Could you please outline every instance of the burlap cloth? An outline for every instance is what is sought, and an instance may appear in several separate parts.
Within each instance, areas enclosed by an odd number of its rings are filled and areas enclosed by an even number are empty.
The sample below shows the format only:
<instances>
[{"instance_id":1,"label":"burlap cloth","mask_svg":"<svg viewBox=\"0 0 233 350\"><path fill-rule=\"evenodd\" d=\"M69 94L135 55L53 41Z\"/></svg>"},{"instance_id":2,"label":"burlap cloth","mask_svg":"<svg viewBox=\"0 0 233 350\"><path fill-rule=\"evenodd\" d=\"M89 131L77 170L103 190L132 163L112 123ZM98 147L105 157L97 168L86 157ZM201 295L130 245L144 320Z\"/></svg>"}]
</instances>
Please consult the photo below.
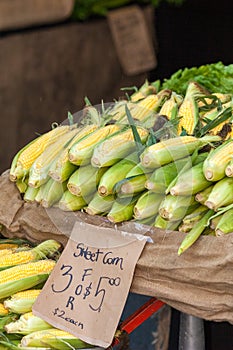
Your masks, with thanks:
<instances>
[{"instance_id":1,"label":"burlap cloth","mask_svg":"<svg viewBox=\"0 0 233 350\"><path fill-rule=\"evenodd\" d=\"M233 324L233 234L229 234L222 237L203 236L187 251L178 258L177 250L185 234L173 231L167 232L146 226L135 225L132 221L118 226L121 230L137 233L142 232L152 238L154 243L147 243L137 264L131 289L132 292L154 296L171 306L181 311L207 320L222 321L227 321ZM57 208L46 210L38 205L23 202L15 185L9 181L7 171L0 176L0 222L4 236L9 237L22 237L37 242L50 238L58 239L65 246L75 220L81 220L88 223L105 226L113 226L103 217L93 217L81 212L72 213L64 212Z\"/></svg>"}]
</instances>

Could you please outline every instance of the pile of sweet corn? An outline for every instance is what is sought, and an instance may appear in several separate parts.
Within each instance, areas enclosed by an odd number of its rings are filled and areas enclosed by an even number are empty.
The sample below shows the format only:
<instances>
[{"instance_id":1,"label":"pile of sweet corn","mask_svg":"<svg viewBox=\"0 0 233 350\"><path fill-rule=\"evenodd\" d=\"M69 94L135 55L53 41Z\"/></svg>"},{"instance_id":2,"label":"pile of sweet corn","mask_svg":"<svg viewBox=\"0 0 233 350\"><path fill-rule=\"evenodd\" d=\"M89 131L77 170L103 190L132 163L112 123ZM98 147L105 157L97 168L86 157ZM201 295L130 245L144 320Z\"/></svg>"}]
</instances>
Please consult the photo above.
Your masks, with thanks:
<instances>
[{"instance_id":1,"label":"pile of sweet corn","mask_svg":"<svg viewBox=\"0 0 233 350\"><path fill-rule=\"evenodd\" d=\"M51 240L44 241L37 246L32 246L29 241L18 239L6 239L0 238L0 350L13 349L51 349L68 349L72 348L79 349L90 348L90 345L85 343L66 332L54 328L46 322L33 314L32 307L50 273L53 269L56 263L53 257L58 257L62 246L57 241Z\"/></svg>"},{"instance_id":2,"label":"pile of sweet corn","mask_svg":"<svg viewBox=\"0 0 233 350\"><path fill-rule=\"evenodd\" d=\"M232 161L233 149L232 134L233 96L229 94L211 93L193 81L189 83L185 96L181 96L170 90L160 90L154 85L147 82L124 101L119 101L107 109L103 108L101 112L89 105L84 110L85 117L75 123L59 126L37 138L17 153L12 162L10 173L10 180L15 182L25 201L36 202L46 208L56 206L65 211L83 210L89 215L105 215L110 222L117 223L130 220L168 230L179 230L187 234L178 251L179 255L193 244L201 234L213 234L220 235L233 231L232 221L226 220L226 216L232 215L233 196ZM161 128L161 117L164 123Z\"/></svg>"}]
</instances>

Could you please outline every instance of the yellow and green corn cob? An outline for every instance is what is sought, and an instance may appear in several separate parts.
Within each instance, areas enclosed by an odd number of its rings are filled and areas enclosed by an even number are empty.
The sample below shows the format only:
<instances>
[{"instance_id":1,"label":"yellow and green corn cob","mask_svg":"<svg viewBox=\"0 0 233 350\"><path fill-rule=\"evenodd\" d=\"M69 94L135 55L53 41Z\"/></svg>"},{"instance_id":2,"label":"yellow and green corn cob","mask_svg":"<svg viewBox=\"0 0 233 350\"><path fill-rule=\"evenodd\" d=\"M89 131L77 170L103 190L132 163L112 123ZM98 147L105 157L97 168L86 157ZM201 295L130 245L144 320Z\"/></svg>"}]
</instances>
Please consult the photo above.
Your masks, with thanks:
<instances>
[{"instance_id":1,"label":"yellow and green corn cob","mask_svg":"<svg viewBox=\"0 0 233 350\"><path fill-rule=\"evenodd\" d=\"M86 212L90 215L107 214L110 210L115 200L113 195L104 196L100 196L98 192L93 196L93 197L91 201L90 201L85 209Z\"/></svg>"},{"instance_id":2,"label":"yellow and green corn cob","mask_svg":"<svg viewBox=\"0 0 233 350\"><path fill-rule=\"evenodd\" d=\"M15 293L24 290L31 288L47 280L49 275L55 266L56 262L54 260L47 259L38 261L35 262L25 263L21 265L12 267L4 270L0 271L0 299L6 298Z\"/></svg>"},{"instance_id":3,"label":"yellow and green corn cob","mask_svg":"<svg viewBox=\"0 0 233 350\"><path fill-rule=\"evenodd\" d=\"M115 164L110 167L102 176L99 183L98 189L98 193L102 196L107 196L113 193L114 191L114 187L116 183L124 179L128 172L134 167L138 160L138 157L136 153L135 153L121 160Z\"/></svg>"},{"instance_id":4,"label":"yellow and green corn cob","mask_svg":"<svg viewBox=\"0 0 233 350\"><path fill-rule=\"evenodd\" d=\"M224 143L211 152L204 162L203 169L206 179L210 181L217 181L221 179L225 176L225 170L229 162L231 161L233 153L233 140L231 140Z\"/></svg>"},{"instance_id":5,"label":"yellow and green corn cob","mask_svg":"<svg viewBox=\"0 0 233 350\"><path fill-rule=\"evenodd\" d=\"M45 346L49 347L53 349L63 350L80 349L91 348L92 346L86 343L69 333L55 328L51 328L51 329L34 332L25 336L21 340L21 346L28 347L41 347Z\"/></svg>"},{"instance_id":6,"label":"yellow and green corn cob","mask_svg":"<svg viewBox=\"0 0 233 350\"><path fill-rule=\"evenodd\" d=\"M64 149L71 141L73 137L78 133L78 129L74 129L60 136L58 140L46 148L40 156L35 160L30 169L29 174L29 178L28 185L32 187L36 187L36 188L40 186L44 183L48 181L49 177L49 172L55 164L56 159L59 155Z\"/></svg>"},{"instance_id":7,"label":"yellow and green corn cob","mask_svg":"<svg viewBox=\"0 0 233 350\"><path fill-rule=\"evenodd\" d=\"M67 124L63 126L60 126L49 131L40 136L34 140L33 140L27 145L17 153L12 162L10 173L10 181L16 181L17 179L25 177L29 172L29 170L34 162L44 151L47 147L57 141L59 138L70 130L70 128Z\"/></svg>"},{"instance_id":8,"label":"yellow and green corn cob","mask_svg":"<svg viewBox=\"0 0 233 350\"><path fill-rule=\"evenodd\" d=\"M203 172L203 163L199 163L186 171L179 176L178 177L176 182L170 190L170 194L177 196L184 196L197 194L199 192L210 186L213 183L205 179Z\"/></svg>"},{"instance_id":9,"label":"yellow and green corn cob","mask_svg":"<svg viewBox=\"0 0 233 350\"><path fill-rule=\"evenodd\" d=\"M5 331L10 334L14 333L26 335L35 332L48 329L53 328L51 325L39 317L34 315L31 311L21 315L19 319L13 322L9 323L5 326Z\"/></svg>"},{"instance_id":10,"label":"yellow and green corn cob","mask_svg":"<svg viewBox=\"0 0 233 350\"><path fill-rule=\"evenodd\" d=\"M143 219L154 216L158 214L159 208L161 203L164 198L164 195L159 194L148 191L147 191L140 196L136 203L134 207L134 218L137 219Z\"/></svg>"},{"instance_id":11,"label":"yellow and green corn cob","mask_svg":"<svg viewBox=\"0 0 233 350\"><path fill-rule=\"evenodd\" d=\"M207 226L210 218L214 213L213 210L208 210L204 215L199 222L196 223L196 224L189 232L185 237L181 244L180 245L178 251L178 255L180 255L185 251L192 245L194 244L194 243L200 236Z\"/></svg>"},{"instance_id":12,"label":"yellow and green corn cob","mask_svg":"<svg viewBox=\"0 0 233 350\"><path fill-rule=\"evenodd\" d=\"M233 232L233 209L231 208L221 215L220 219L215 229L216 236L221 236Z\"/></svg>"},{"instance_id":13,"label":"yellow and green corn cob","mask_svg":"<svg viewBox=\"0 0 233 350\"><path fill-rule=\"evenodd\" d=\"M72 146L76 143L81 140L85 137L93 132L97 129L97 125L87 125L80 129L77 134L68 145L57 158L53 167L49 172L49 174L55 181L62 182L66 181L70 176L77 168L77 166L73 164L69 161L69 151Z\"/></svg>"},{"instance_id":14,"label":"yellow and green corn cob","mask_svg":"<svg viewBox=\"0 0 233 350\"><path fill-rule=\"evenodd\" d=\"M4 305L10 312L18 314L24 314L24 313L32 311L32 306L37 298L41 291L41 289L28 289L30 290L25 290L14 294L9 297L11 298L4 300Z\"/></svg>"},{"instance_id":15,"label":"yellow and green corn cob","mask_svg":"<svg viewBox=\"0 0 233 350\"><path fill-rule=\"evenodd\" d=\"M147 79L144 84L136 91L130 96L130 100L133 102L136 102L140 100L145 98L147 96L152 94L156 94L157 90L154 86L149 83Z\"/></svg>"},{"instance_id":16,"label":"yellow and green corn cob","mask_svg":"<svg viewBox=\"0 0 233 350\"><path fill-rule=\"evenodd\" d=\"M9 314L9 311L1 301L0 303L0 317L5 316Z\"/></svg>"},{"instance_id":17,"label":"yellow and green corn cob","mask_svg":"<svg viewBox=\"0 0 233 350\"><path fill-rule=\"evenodd\" d=\"M35 247L27 250L23 250L18 252L14 252L11 254L7 255L7 254L0 257L0 270L5 269L6 269L13 266L43 259L49 255L54 253L60 249L61 245L60 243L54 240L46 240Z\"/></svg>"},{"instance_id":18,"label":"yellow and green corn cob","mask_svg":"<svg viewBox=\"0 0 233 350\"><path fill-rule=\"evenodd\" d=\"M68 190L74 195L78 196L82 196L84 198L89 197L93 192L97 191L97 190L100 180L108 168L107 167L99 168L101 169L96 168L91 165L87 165L79 168L72 174L68 181L67 186Z\"/></svg>"},{"instance_id":19,"label":"yellow and green corn cob","mask_svg":"<svg viewBox=\"0 0 233 350\"><path fill-rule=\"evenodd\" d=\"M211 142L220 140L219 136L206 136L201 138L197 138L192 136L180 136L174 138L168 139L147 147L141 155L140 158L142 165L149 168L156 168L182 158L184 158L190 155L197 149Z\"/></svg>"},{"instance_id":20,"label":"yellow and green corn cob","mask_svg":"<svg viewBox=\"0 0 233 350\"><path fill-rule=\"evenodd\" d=\"M169 120L175 119L177 117L178 113L178 109L183 100L183 98L179 95L178 95L174 92L172 92L171 97L163 103L163 104L159 112L160 115L165 115L168 119Z\"/></svg>"},{"instance_id":21,"label":"yellow and green corn cob","mask_svg":"<svg viewBox=\"0 0 233 350\"><path fill-rule=\"evenodd\" d=\"M159 214L165 219L171 221L176 221L181 220L183 219L185 215L187 215L193 211L200 204L195 201L194 196L178 196L166 195L159 207Z\"/></svg>"},{"instance_id":22,"label":"yellow and green corn cob","mask_svg":"<svg viewBox=\"0 0 233 350\"><path fill-rule=\"evenodd\" d=\"M51 178L45 185L41 196L41 205L46 208L50 207L56 203L60 200L64 193L67 189L67 183L66 181L62 183L56 181Z\"/></svg>"},{"instance_id":23,"label":"yellow and green corn cob","mask_svg":"<svg viewBox=\"0 0 233 350\"><path fill-rule=\"evenodd\" d=\"M223 207L229 205L233 203L233 178L228 178L226 177L216 182L210 194L204 204L205 205L210 209L212 209L216 211L221 207Z\"/></svg>"},{"instance_id":24,"label":"yellow and green corn cob","mask_svg":"<svg viewBox=\"0 0 233 350\"><path fill-rule=\"evenodd\" d=\"M98 167L110 166L114 164L127 156L137 150L137 146L134 139L132 130L128 128L128 130L120 132L116 135L102 142L95 147L91 162L93 166ZM146 142L148 136L148 132L145 128L137 127L137 130L143 144Z\"/></svg>"},{"instance_id":25,"label":"yellow and green corn cob","mask_svg":"<svg viewBox=\"0 0 233 350\"><path fill-rule=\"evenodd\" d=\"M68 157L70 162L76 165L85 165L89 163L93 153L94 148L98 145L98 143L102 141L120 130L119 126L115 124L111 124L111 125L104 126L99 128L76 143L70 148Z\"/></svg>"},{"instance_id":26,"label":"yellow and green corn cob","mask_svg":"<svg viewBox=\"0 0 233 350\"><path fill-rule=\"evenodd\" d=\"M69 190L66 190L60 200L58 206L59 204L59 208L64 211L75 211L80 210L86 206L88 202L88 198L86 195L85 197L73 195Z\"/></svg>"}]
</instances>

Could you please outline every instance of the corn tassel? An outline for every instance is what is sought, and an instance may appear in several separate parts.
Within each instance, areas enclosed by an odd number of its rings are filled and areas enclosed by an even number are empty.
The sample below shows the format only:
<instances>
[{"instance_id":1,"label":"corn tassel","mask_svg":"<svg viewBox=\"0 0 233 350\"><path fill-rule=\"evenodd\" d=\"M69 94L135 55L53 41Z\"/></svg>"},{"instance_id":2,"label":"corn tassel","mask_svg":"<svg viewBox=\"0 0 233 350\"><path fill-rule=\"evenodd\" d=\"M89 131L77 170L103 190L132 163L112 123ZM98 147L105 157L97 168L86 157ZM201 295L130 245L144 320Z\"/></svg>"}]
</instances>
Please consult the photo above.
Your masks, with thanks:
<instances>
[{"instance_id":1,"label":"corn tassel","mask_svg":"<svg viewBox=\"0 0 233 350\"><path fill-rule=\"evenodd\" d=\"M221 179L225 176L225 171L228 164L231 161L233 152L233 144L232 140L224 143L211 152L205 161L203 167L203 169L206 179L210 181L217 181Z\"/></svg>"},{"instance_id":2,"label":"corn tassel","mask_svg":"<svg viewBox=\"0 0 233 350\"><path fill-rule=\"evenodd\" d=\"M98 144L99 143L119 131L120 127L116 125L108 125L98 129L92 133L88 135L75 144L70 148L68 158L69 156L69 160L72 164L79 165L87 165L90 161L94 149Z\"/></svg>"},{"instance_id":3,"label":"corn tassel","mask_svg":"<svg viewBox=\"0 0 233 350\"><path fill-rule=\"evenodd\" d=\"M52 328L51 329L34 332L25 336L21 340L21 347L43 347L45 346L54 349L62 350L81 349L90 348L91 346L67 332L58 329Z\"/></svg>"},{"instance_id":4,"label":"corn tassel","mask_svg":"<svg viewBox=\"0 0 233 350\"><path fill-rule=\"evenodd\" d=\"M46 259L47 260L42 260L34 262L27 263L17 266L12 267L6 270L0 271L0 299L6 298L15 293L24 290L31 288L47 280L49 275L55 266L56 262L52 260Z\"/></svg>"},{"instance_id":5,"label":"corn tassel","mask_svg":"<svg viewBox=\"0 0 233 350\"><path fill-rule=\"evenodd\" d=\"M66 126L60 126L51 130L35 139L27 145L21 150L17 153L13 160L10 172L10 180L15 181L20 178L25 177L29 172L29 170L34 162L44 151L48 146L54 143L61 137L70 130L70 126L64 125Z\"/></svg>"},{"instance_id":6,"label":"corn tassel","mask_svg":"<svg viewBox=\"0 0 233 350\"><path fill-rule=\"evenodd\" d=\"M130 129L123 131L112 137L100 143L95 149L92 157L91 162L94 167L99 167L110 166L114 164L127 156L135 151L137 146L135 142L132 130ZM148 132L145 128L137 127L137 130L143 144L146 142L148 136Z\"/></svg>"},{"instance_id":7,"label":"corn tassel","mask_svg":"<svg viewBox=\"0 0 233 350\"><path fill-rule=\"evenodd\" d=\"M44 152L35 160L30 169L29 174L29 183L28 181L29 186L37 188L48 181L49 177L49 171L51 171L51 167L55 166L56 159L77 133L79 129L74 129L61 136L58 140L46 148Z\"/></svg>"},{"instance_id":8,"label":"corn tassel","mask_svg":"<svg viewBox=\"0 0 233 350\"><path fill-rule=\"evenodd\" d=\"M6 307L10 312L18 314L24 314L24 313L32 311L32 306L37 298L41 291L41 289L28 289L30 290L26 290L13 294L8 300L7 298L4 302L5 309Z\"/></svg>"},{"instance_id":9,"label":"corn tassel","mask_svg":"<svg viewBox=\"0 0 233 350\"><path fill-rule=\"evenodd\" d=\"M134 218L137 219L143 219L154 216L158 213L160 204L164 198L164 195L162 195L147 191L140 196L134 207Z\"/></svg>"},{"instance_id":10,"label":"corn tassel","mask_svg":"<svg viewBox=\"0 0 233 350\"><path fill-rule=\"evenodd\" d=\"M39 317L35 316L32 312L28 312L26 313L21 315L19 319L13 322L7 324L5 327L6 332L11 334L12 333L27 335L37 331L46 330L52 328L52 326L45 321Z\"/></svg>"},{"instance_id":11,"label":"corn tassel","mask_svg":"<svg viewBox=\"0 0 233 350\"><path fill-rule=\"evenodd\" d=\"M194 243L199 237L205 229L211 216L212 216L214 212L211 210L209 210L201 219L189 232L185 237L180 246L178 250L178 255L180 255L185 251L192 245L194 244Z\"/></svg>"},{"instance_id":12,"label":"corn tassel","mask_svg":"<svg viewBox=\"0 0 233 350\"><path fill-rule=\"evenodd\" d=\"M229 205L233 203L233 178L223 178L223 179L217 182L214 186L208 198L204 204L210 209L212 209L216 211L221 207Z\"/></svg>"}]
</instances>

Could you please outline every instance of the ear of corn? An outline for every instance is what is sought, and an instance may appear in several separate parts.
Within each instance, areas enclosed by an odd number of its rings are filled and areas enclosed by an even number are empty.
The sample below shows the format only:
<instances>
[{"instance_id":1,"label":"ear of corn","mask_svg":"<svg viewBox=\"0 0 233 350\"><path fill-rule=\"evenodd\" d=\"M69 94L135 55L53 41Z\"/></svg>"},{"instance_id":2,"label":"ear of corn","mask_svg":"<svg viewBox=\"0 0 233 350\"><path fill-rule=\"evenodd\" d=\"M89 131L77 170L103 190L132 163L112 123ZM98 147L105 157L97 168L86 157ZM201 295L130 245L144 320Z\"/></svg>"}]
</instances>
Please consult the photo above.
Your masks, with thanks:
<instances>
[{"instance_id":1,"label":"ear of corn","mask_svg":"<svg viewBox=\"0 0 233 350\"><path fill-rule=\"evenodd\" d=\"M150 169L143 167L141 163L139 163L135 165L126 175L127 178L140 175L148 174L148 173L150 174L151 173L151 169Z\"/></svg>"},{"instance_id":2,"label":"ear of corn","mask_svg":"<svg viewBox=\"0 0 233 350\"><path fill-rule=\"evenodd\" d=\"M0 316L0 332L5 332L5 329L6 325L13 321L17 320L18 316L19 315L17 315L10 313L4 316ZM2 348L5 350L9 349L9 344L8 342L8 347ZM1 342L2 343L0 339L0 346L1 346ZM1 350L3 349L0 347ZM6 335L4 333L2 334Z\"/></svg>"},{"instance_id":3,"label":"ear of corn","mask_svg":"<svg viewBox=\"0 0 233 350\"><path fill-rule=\"evenodd\" d=\"M177 117L178 113L178 109L183 100L183 98L179 95L178 95L173 92L172 93L170 99L166 100L163 104L159 112L160 115L165 115L168 119L169 120L175 119Z\"/></svg>"},{"instance_id":4,"label":"ear of corn","mask_svg":"<svg viewBox=\"0 0 233 350\"><path fill-rule=\"evenodd\" d=\"M0 250L3 249L13 248L17 248L23 245L27 245L30 246L31 244L32 243L27 240L18 238L9 238L3 239L5 238L1 238L0 241Z\"/></svg>"},{"instance_id":5,"label":"ear of corn","mask_svg":"<svg viewBox=\"0 0 233 350\"><path fill-rule=\"evenodd\" d=\"M134 218L137 219L143 219L154 216L158 213L160 204L164 198L164 195L158 194L151 192L148 191L146 192L140 196L134 207Z\"/></svg>"},{"instance_id":6,"label":"ear of corn","mask_svg":"<svg viewBox=\"0 0 233 350\"><path fill-rule=\"evenodd\" d=\"M91 194L97 190L100 180L108 168L104 167L99 169L96 168L91 165L87 165L79 168L72 174L68 181L67 186L68 190L74 195L78 196L82 196L84 198L91 196L89 195Z\"/></svg>"},{"instance_id":7,"label":"ear of corn","mask_svg":"<svg viewBox=\"0 0 233 350\"><path fill-rule=\"evenodd\" d=\"M208 198L212 190L214 185L212 185L199 192L195 195L195 200L201 204L204 204L205 202Z\"/></svg>"},{"instance_id":8,"label":"ear of corn","mask_svg":"<svg viewBox=\"0 0 233 350\"><path fill-rule=\"evenodd\" d=\"M0 271L0 299L6 298L15 293L19 291L25 290L33 287L47 280L49 275L55 266L55 261L47 259L46 260L42 260L34 262L27 263L17 266L12 267L2 271Z\"/></svg>"},{"instance_id":9,"label":"ear of corn","mask_svg":"<svg viewBox=\"0 0 233 350\"><path fill-rule=\"evenodd\" d=\"M136 197L128 199L124 199L117 201L114 202L112 206L110 211L107 216L108 220L114 223L117 223L129 220L133 218L133 210L136 202L138 198L138 196L136 196Z\"/></svg>"},{"instance_id":10,"label":"ear of corn","mask_svg":"<svg viewBox=\"0 0 233 350\"><path fill-rule=\"evenodd\" d=\"M181 220L183 219L185 215L187 215L193 211L198 205L199 207L199 203L195 202L194 196L178 196L166 195L159 208L159 214L165 219L171 221L176 221Z\"/></svg>"},{"instance_id":11,"label":"ear of corn","mask_svg":"<svg viewBox=\"0 0 233 350\"><path fill-rule=\"evenodd\" d=\"M0 317L8 315L9 311L1 301L0 304Z\"/></svg>"},{"instance_id":12,"label":"ear of corn","mask_svg":"<svg viewBox=\"0 0 233 350\"><path fill-rule=\"evenodd\" d=\"M197 149L213 141L218 141L220 138L217 136L209 136L198 138L191 136L183 136L181 137L177 137L165 140L148 147L141 155L140 158L142 165L149 168L156 168L169 163L176 160L187 157L191 154Z\"/></svg>"},{"instance_id":13,"label":"ear of corn","mask_svg":"<svg viewBox=\"0 0 233 350\"><path fill-rule=\"evenodd\" d=\"M112 137L100 143L95 149L92 157L91 162L93 166L98 167L110 166L114 164L120 160L124 158L135 151L137 147L134 138L132 130L128 129L129 130L123 131ZM142 142L145 143L148 136L148 132L145 128L137 127L137 130Z\"/></svg>"},{"instance_id":14,"label":"ear of corn","mask_svg":"<svg viewBox=\"0 0 233 350\"><path fill-rule=\"evenodd\" d=\"M233 157L229 162L225 169L225 172L226 176L231 177L233 177Z\"/></svg>"},{"instance_id":15,"label":"ear of corn","mask_svg":"<svg viewBox=\"0 0 233 350\"><path fill-rule=\"evenodd\" d=\"M187 232L191 230L199 221L205 214L208 210L207 206L201 205L200 206L196 208L193 212L183 218L182 223L179 227L179 231L183 232Z\"/></svg>"},{"instance_id":16,"label":"ear of corn","mask_svg":"<svg viewBox=\"0 0 233 350\"><path fill-rule=\"evenodd\" d=\"M222 213L221 215L215 216L212 217L209 224L210 228L210 229L215 230L220 220L223 215Z\"/></svg>"},{"instance_id":17,"label":"ear of corn","mask_svg":"<svg viewBox=\"0 0 233 350\"><path fill-rule=\"evenodd\" d=\"M217 224L216 229L215 227L216 236L220 236L233 232L233 209L230 209L228 210L220 216L219 222Z\"/></svg>"},{"instance_id":18,"label":"ear of corn","mask_svg":"<svg viewBox=\"0 0 233 350\"><path fill-rule=\"evenodd\" d=\"M67 126L60 126L51 130L48 132L40 136L31 142L22 149L18 153L14 158L10 173L10 178L13 182L20 178L24 177L28 174L29 170L34 162L44 151L47 147L57 141L59 138L70 130L70 127L66 125Z\"/></svg>"},{"instance_id":19,"label":"ear of corn","mask_svg":"<svg viewBox=\"0 0 233 350\"><path fill-rule=\"evenodd\" d=\"M70 131L59 137L57 141L47 147L41 155L35 160L30 169L29 174L29 180L28 184L32 187L38 187L49 180L49 171L51 171L51 167L54 167L56 159L60 153L68 144L77 133L79 129L75 129Z\"/></svg>"},{"instance_id":20,"label":"ear of corn","mask_svg":"<svg viewBox=\"0 0 233 350\"><path fill-rule=\"evenodd\" d=\"M62 152L56 160L53 169L49 170L49 175L55 180L59 182L63 182L67 180L70 176L77 168L77 166L73 164L69 161L69 151L72 146L76 143L83 139L85 137L93 132L97 129L97 125L87 125L80 129L79 130L72 140L68 145Z\"/></svg>"},{"instance_id":21,"label":"ear of corn","mask_svg":"<svg viewBox=\"0 0 233 350\"><path fill-rule=\"evenodd\" d=\"M89 163L94 149L97 145L100 142L112 135L120 130L119 126L115 124L111 125L108 125L100 128L85 137L78 142L76 143L70 148L68 157L70 162L76 165L85 165Z\"/></svg>"},{"instance_id":22,"label":"ear of corn","mask_svg":"<svg viewBox=\"0 0 233 350\"><path fill-rule=\"evenodd\" d=\"M228 178L226 177L216 182L208 198L204 204L210 209L212 209L216 211L221 207L223 207L233 203L233 178Z\"/></svg>"},{"instance_id":23,"label":"ear of corn","mask_svg":"<svg viewBox=\"0 0 233 350\"><path fill-rule=\"evenodd\" d=\"M35 199L39 190L39 188L36 188L28 186L23 198L25 202L31 202L35 201Z\"/></svg>"},{"instance_id":24,"label":"ear of corn","mask_svg":"<svg viewBox=\"0 0 233 350\"><path fill-rule=\"evenodd\" d=\"M89 200L89 199L86 195L85 197L73 195L69 190L66 190L61 198L59 202L59 208L64 211L75 211L80 210L86 206Z\"/></svg>"},{"instance_id":25,"label":"ear of corn","mask_svg":"<svg viewBox=\"0 0 233 350\"><path fill-rule=\"evenodd\" d=\"M214 212L211 210L209 210L201 219L189 232L185 237L180 246L178 250L178 255L180 255L190 247L199 237L205 229L211 216L212 216Z\"/></svg>"},{"instance_id":26,"label":"ear of corn","mask_svg":"<svg viewBox=\"0 0 233 350\"><path fill-rule=\"evenodd\" d=\"M67 183L66 181L62 183L55 181L52 179L50 179L45 185L45 186L42 192L41 201L41 205L46 208L50 207L56 203L60 200L64 193L67 189Z\"/></svg>"},{"instance_id":27,"label":"ear of corn","mask_svg":"<svg viewBox=\"0 0 233 350\"><path fill-rule=\"evenodd\" d=\"M115 200L113 195L105 196L100 196L98 192L93 196L92 200L88 203L88 205L85 209L86 212L90 215L92 215L105 214L109 212Z\"/></svg>"},{"instance_id":28,"label":"ear of corn","mask_svg":"<svg viewBox=\"0 0 233 350\"><path fill-rule=\"evenodd\" d=\"M145 175L137 175L139 176L134 176L127 178L124 179L116 183L116 184L114 187L114 192L116 192L119 198L120 197L131 196L139 193L145 190L145 183L147 179L147 176Z\"/></svg>"},{"instance_id":29,"label":"ear of corn","mask_svg":"<svg viewBox=\"0 0 233 350\"><path fill-rule=\"evenodd\" d=\"M9 255L14 253L15 249L16 248L4 248L6 249L1 249L0 252L0 260L2 256L8 255L9 257Z\"/></svg>"},{"instance_id":30,"label":"ear of corn","mask_svg":"<svg viewBox=\"0 0 233 350\"><path fill-rule=\"evenodd\" d=\"M134 219L134 222L138 224L148 225L150 226L154 225L155 219L156 219L156 215L154 216L149 217L142 219Z\"/></svg>"},{"instance_id":31,"label":"ear of corn","mask_svg":"<svg viewBox=\"0 0 233 350\"><path fill-rule=\"evenodd\" d=\"M20 193L23 194L25 193L28 187L28 177L24 178L21 178L17 180L16 181L16 185Z\"/></svg>"},{"instance_id":32,"label":"ear of corn","mask_svg":"<svg viewBox=\"0 0 233 350\"><path fill-rule=\"evenodd\" d=\"M39 317L35 316L32 312L28 312L26 313L21 315L19 319L6 325L5 329L7 333L14 333L26 335L37 331L46 330L52 328L52 326L45 321Z\"/></svg>"},{"instance_id":33,"label":"ear of corn","mask_svg":"<svg viewBox=\"0 0 233 350\"><path fill-rule=\"evenodd\" d=\"M137 153L133 153L133 154L111 166L103 175L100 180L98 188L98 193L102 196L107 196L113 193L114 186L115 186L117 182L125 178L126 174L134 167L138 159Z\"/></svg>"},{"instance_id":34,"label":"ear of corn","mask_svg":"<svg viewBox=\"0 0 233 350\"><path fill-rule=\"evenodd\" d=\"M159 215L157 215L153 226L160 229L167 230L177 230L177 229L181 222L181 220L175 221L169 221L164 219L164 218Z\"/></svg>"},{"instance_id":35,"label":"ear of corn","mask_svg":"<svg viewBox=\"0 0 233 350\"><path fill-rule=\"evenodd\" d=\"M53 349L63 350L80 349L90 348L92 346L84 342L71 334L61 330L54 328L50 328L52 329L34 332L30 334L23 337L21 341L21 346L30 347L34 347L47 346Z\"/></svg>"},{"instance_id":36,"label":"ear of corn","mask_svg":"<svg viewBox=\"0 0 233 350\"><path fill-rule=\"evenodd\" d=\"M156 94L157 90L156 89L153 85L149 84L150 83L146 80L144 84L136 91L130 96L130 100L133 102L136 102L142 99L151 94Z\"/></svg>"},{"instance_id":37,"label":"ear of corn","mask_svg":"<svg viewBox=\"0 0 233 350\"><path fill-rule=\"evenodd\" d=\"M191 98L185 98L178 110L178 117L180 117L181 118L178 126L178 134L180 134L184 128L188 135L193 135L196 126L198 122L199 116L198 106L197 103L194 98L190 97Z\"/></svg>"},{"instance_id":38,"label":"ear of corn","mask_svg":"<svg viewBox=\"0 0 233 350\"><path fill-rule=\"evenodd\" d=\"M206 180L206 179L203 173L203 163L199 163L199 164L194 166L180 175L177 180L175 184L170 190L171 195L180 196L193 195L203 190L212 184L210 181Z\"/></svg>"},{"instance_id":39,"label":"ear of corn","mask_svg":"<svg viewBox=\"0 0 233 350\"><path fill-rule=\"evenodd\" d=\"M32 311L32 306L37 298L41 291L41 289L30 289L28 290L22 291L14 294L8 299L5 300L4 303L5 308L9 310L10 312L18 314L24 314L24 313Z\"/></svg>"},{"instance_id":40,"label":"ear of corn","mask_svg":"<svg viewBox=\"0 0 233 350\"><path fill-rule=\"evenodd\" d=\"M24 251L24 250L7 255L7 254L3 256L0 257L0 270L8 268L13 266L30 262L42 259L55 252L58 251L61 246L57 241L53 240L46 240L35 247Z\"/></svg>"},{"instance_id":41,"label":"ear of corn","mask_svg":"<svg viewBox=\"0 0 233 350\"><path fill-rule=\"evenodd\" d=\"M221 179L225 176L225 170L229 162L231 161L233 152L233 144L232 140L224 143L211 152L207 158L204 162L203 169L206 179L210 181L217 181Z\"/></svg>"}]
</instances>

